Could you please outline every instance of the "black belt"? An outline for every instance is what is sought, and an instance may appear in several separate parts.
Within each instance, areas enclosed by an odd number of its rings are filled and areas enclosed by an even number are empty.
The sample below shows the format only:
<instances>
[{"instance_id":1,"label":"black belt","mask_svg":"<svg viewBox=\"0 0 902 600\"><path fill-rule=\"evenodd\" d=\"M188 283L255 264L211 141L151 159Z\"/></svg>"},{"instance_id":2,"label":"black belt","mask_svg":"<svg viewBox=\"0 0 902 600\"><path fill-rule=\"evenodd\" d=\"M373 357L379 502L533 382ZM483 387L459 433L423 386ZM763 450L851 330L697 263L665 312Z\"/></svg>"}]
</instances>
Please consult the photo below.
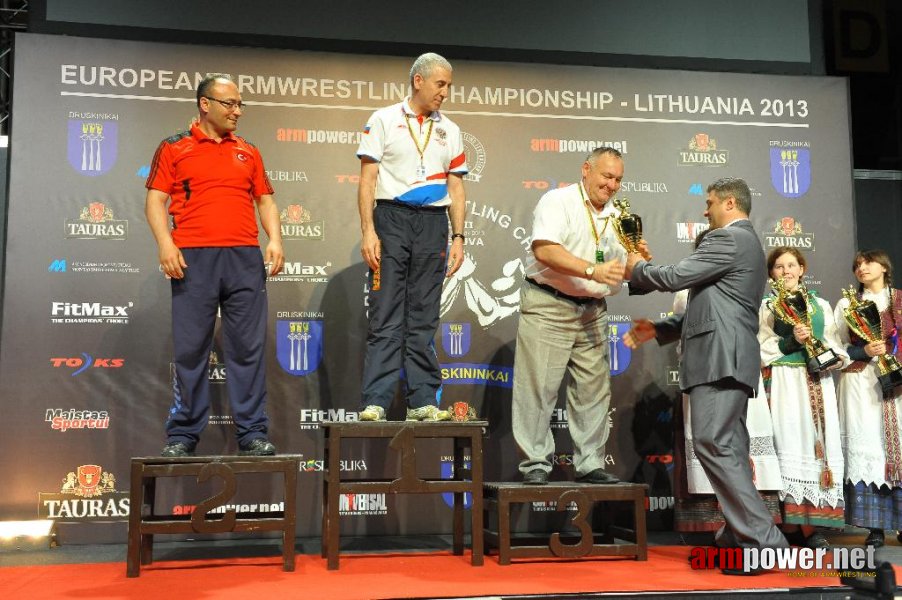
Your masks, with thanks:
<instances>
[{"instance_id":1,"label":"black belt","mask_svg":"<svg viewBox=\"0 0 902 600\"><path fill-rule=\"evenodd\" d=\"M579 305L584 305L594 301L599 301L604 299L591 297L578 297L569 295L564 293L549 285L538 282L529 277L525 277L526 281L535 286L551 294Z\"/></svg>"},{"instance_id":2,"label":"black belt","mask_svg":"<svg viewBox=\"0 0 902 600\"><path fill-rule=\"evenodd\" d=\"M377 204L418 212L443 213L447 212L447 206L415 205L396 200L386 199L377 199Z\"/></svg>"}]
</instances>

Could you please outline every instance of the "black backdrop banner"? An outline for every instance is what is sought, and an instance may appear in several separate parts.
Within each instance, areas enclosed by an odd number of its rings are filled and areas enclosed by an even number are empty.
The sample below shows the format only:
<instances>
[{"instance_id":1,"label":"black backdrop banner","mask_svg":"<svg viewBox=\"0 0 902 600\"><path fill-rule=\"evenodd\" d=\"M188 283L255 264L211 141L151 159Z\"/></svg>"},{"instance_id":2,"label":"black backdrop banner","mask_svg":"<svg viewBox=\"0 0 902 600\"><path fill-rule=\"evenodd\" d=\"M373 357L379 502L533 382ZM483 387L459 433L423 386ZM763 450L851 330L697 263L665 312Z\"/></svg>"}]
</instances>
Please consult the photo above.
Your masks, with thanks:
<instances>
[{"instance_id":1,"label":"black backdrop banner","mask_svg":"<svg viewBox=\"0 0 902 600\"><path fill-rule=\"evenodd\" d=\"M286 270L269 281L268 380L271 436L280 451L303 454L298 534L319 534L322 446L321 421L355 419L366 327L366 270L360 256L356 195L359 167L354 150L371 111L404 98L411 59L254 49L171 45L20 34L16 37L15 126L12 139L0 395L9 426L0 440L3 455L0 518L50 515L91 541L121 540L128 511L128 458L158 453L164 441L163 424L171 398L170 285L159 270L156 247L143 216L144 181L158 141L186 127L195 114L194 85L207 72L230 72L248 105L238 131L260 148L276 192L286 250ZM519 297L534 205L544 191L577 181L584 155L602 143L622 150L626 175L620 193L642 217L656 262L672 262L688 254L696 233L708 225L702 215L707 183L726 175L745 177L754 190L752 219L765 248L793 244L809 256L808 285L834 303L851 278L854 230L846 80L833 78L719 74L455 61L454 88L444 109L462 128L468 161L465 264L444 286L437 348L442 366L444 404L466 399L490 422L485 457L487 481L516 479L518 457L510 429L510 406ZM609 301L613 402L609 416L608 468L622 478L651 484L650 525L666 528L671 520L672 405L677 395L674 349L649 347L632 354L621 341L633 318L657 318L669 312L673 298L665 293L630 298L623 292ZM345 533L430 533L451 531L450 498L375 496L344 498ZM236 452L224 383L228 379L218 334L209 365L215 405L199 453ZM395 458L386 447L350 445L341 468L373 477L394 474ZM566 410L559 407L551 422L557 441L555 477L573 476ZM265 510L281 500L272 481L244 487L238 502L250 510ZM160 491L162 505L189 512L209 487ZM450 476L450 448L430 444L422 449L431 476ZM541 519L547 507L535 505L521 519ZM402 418L400 401L389 416Z\"/></svg>"}]
</instances>

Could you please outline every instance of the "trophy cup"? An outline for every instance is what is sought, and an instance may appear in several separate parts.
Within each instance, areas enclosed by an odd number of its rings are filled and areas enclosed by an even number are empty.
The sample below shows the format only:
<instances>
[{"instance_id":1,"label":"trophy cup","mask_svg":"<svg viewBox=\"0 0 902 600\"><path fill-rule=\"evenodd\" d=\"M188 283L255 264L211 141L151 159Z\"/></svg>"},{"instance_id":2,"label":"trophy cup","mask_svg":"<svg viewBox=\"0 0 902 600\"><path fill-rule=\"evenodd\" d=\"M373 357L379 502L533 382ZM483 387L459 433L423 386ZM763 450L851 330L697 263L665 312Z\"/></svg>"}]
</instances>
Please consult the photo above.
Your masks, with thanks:
<instances>
[{"instance_id":1,"label":"trophy cup","mask_svg":"<svg viewBox=\"0 0 902 600\"><path fill-rule=\"evenodd\" d=\"M769 278L769 284L775 292L775 298L767 300L767 307L778 319L792 326L802 324L813 330L811 320L811 315L815 309L809 302L809 296L804 286L800 284L796 292L788 292L785 288L785 284L782 278L775 280ZM832 349L825 346L823 342L812 335L804 344L808 371L812 373L823 371L841 360Z\"/></svg>"},{"instance_id":2,"label":"trophy cup","mask_svg":"<svg viewBox=\"0 0 902 600\"><path fill-rule=\"evenodd\" d=\"M614 199L614 207L620 210L620 213L613 217L613 222L615 231L621 243L628 253L632 253L639 252L638 245L642 238L642 220L638 215L629 212L630 206L628 199Z\"/></svg>"},{"instance_id":3,"label":"trophy cup","mask_svg":"<svg viewBox=\"0 0 902 600\"><path fill-rule=\"evenodd\" d=\"M885 341L880 312L873 301L860 299L852 286L848 288L842 290L843 296L849 300L849 307L843 310L845 320L850 329L867 342ZM897 386L902 385L902 366L893 354L885 353L877 357L878 379L885 396Z\"/></svg>"}]
</instances>

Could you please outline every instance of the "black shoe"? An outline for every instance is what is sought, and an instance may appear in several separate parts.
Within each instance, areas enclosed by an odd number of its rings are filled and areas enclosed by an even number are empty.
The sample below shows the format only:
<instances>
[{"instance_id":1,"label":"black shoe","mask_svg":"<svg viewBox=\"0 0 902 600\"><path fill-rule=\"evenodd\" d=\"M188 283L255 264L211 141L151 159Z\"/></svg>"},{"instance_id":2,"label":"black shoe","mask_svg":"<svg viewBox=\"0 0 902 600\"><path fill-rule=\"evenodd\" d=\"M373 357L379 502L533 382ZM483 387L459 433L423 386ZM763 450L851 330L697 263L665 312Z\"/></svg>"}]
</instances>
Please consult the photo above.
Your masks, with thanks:
<instances>
[{"instance_id":1,"label":"black shoe","mask_svg":"<svg viewBox=\"0 0 902 600\"><path fill-rule=\"evenodd\" d=\"M176 441L174 442L170 442L165 445L161 453L161 457L191 457L195 455L195 447L185 442Z\"/></svg>"},{"instance_id":2,"label":"black shoe","mask_svg":"<svg viewBox=\"0 0 902 600\"><path fill-rule=\"evenodd\" d=\"M274 445L265 438L256 438L247 444L240 446L238 456L272 456L276 454L276 449Z\"/></svg>"},{"instance_id":3,"label":"black shoe","mask_svg":"<svg viewBox=\"0 0 902 600\"><path fill-rule=\"evenodd\" d=\"M523 475L523 485L547 485L549 477L548 473L541 469L536 468L529 471Z\"/></svg>"},{"instance_id":4,"label":"black shoe","mask_svg":"<svg viewBox=\"0 0 902 600\"><path fill-rule=\"evenodd\" d=\"M871 529L870 532L865 541L865 545L869 546L873 546L875 548L879 548L885 546L885 535L883 530L877 529Z\"/></svg>"},{"instance_id":5,"label":"black shoe","mask_svg":"<svg viewBox=\"0 0 902 600\"><path fill-rule=\"evenodd\" d=\"M826 548L830 547L829 543L822 533L816 531L806 538L804 542L804 546L811 549Z\"/></svg>"},{"instance_id":6,"label":"black shoe","mask_svg":"<svg viewBox=\"0 0 902 600\"><path fill-rule=\"evenodd\" d=\"M576 482L580 483L597 484L613 484L620 483L619 479L607 473L600 468L597 468L584 475L576 477Z\"/></svg>"},{"instance_id":7,"label":"black shoe","mask_svg":"<svg viewBox=\"0 0 902 600\"><path fill-rule=\"evenodd\" d=\"M898 531L897 538L897 539L901 544L902 542L902 531Z\"/></svg>"}]
</instances>

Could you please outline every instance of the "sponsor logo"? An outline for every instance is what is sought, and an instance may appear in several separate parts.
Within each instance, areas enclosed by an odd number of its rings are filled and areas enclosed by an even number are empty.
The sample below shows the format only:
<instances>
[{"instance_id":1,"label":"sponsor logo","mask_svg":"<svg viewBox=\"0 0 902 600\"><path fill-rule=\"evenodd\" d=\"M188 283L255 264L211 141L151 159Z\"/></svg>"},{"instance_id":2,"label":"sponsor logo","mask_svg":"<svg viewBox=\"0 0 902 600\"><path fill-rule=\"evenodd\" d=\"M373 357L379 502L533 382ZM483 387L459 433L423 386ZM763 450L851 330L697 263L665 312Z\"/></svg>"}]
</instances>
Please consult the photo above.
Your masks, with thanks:
<instances>
[{"instance_id":1,"label":"sponsor logo","mask_svg":"<svg viewBox=\"0 0 902 600\"><path fill-rule=\"evenodd\" d=\"M68 136L67 155L69 164L80 174L88 176L97 176L107 173L115 164L117 156L117 139L118 123L110 120L71 118L74 113L70 113L70 118L68 122Z\"/></svg>"},{"instance_id":2,"label":"sponsor logo","mask_svg":"<svg viewBox=\"0 0 902 600\"><path fill-rule=\"evenodd\" d=\"M670 496L657 497L655 496L648 496L645 500L645 506L647 511L651 512L663 510L672 510L674 505L674 497Z\"/></svg>"},{"instance_id":3,"label":"sponsor logo","mask_svg":"<svg viewBox=\"0 0 902 600\"><path fill-rule=\"evenodd\" d=\"M573 184L573 182L560 182L553 180L522 180L522 184L525 190L526 189L545 190L562 188Z\"/></svg>"},{"instance_id":4,"label":"sponsor logo","mask_svg":"<svg viewBox=\"0 0 902 600\"><path fill-rule=\"evenodd\" d=\"M265 170L267 176L271 182L295 183L308 182L308 178L305 171L272 170Z\"/></svg>"},{"instance_id":5,"label":"sponsor logo","mask_svg":"<svg viewBox=\"0 0 902 600\"><path fill-rule=\"evenodd\" d=\"M387 515L386 495L384 493L372 494L347 493L339 495L339 514L343 516L360 516Z\"/></svg>"},{"instance_id":6,"label":"sponsor logo","mask_svg":"<svg viewBox=\"0 0 902 600\"><path fill-rule=\"evenodd\" d=\"M323 354L323 320L311 320L297 321L279 319L276 325L276 349L278 361L283 370L294 376L304 376L316 370L321 362Z\"/></svg>"},{"instance_id":7,"label":"sponsor logo","mask_svg":"<svg viewBox=\"0 0 902 600\"><path fill-rule=\"evenodd\" d=\"M280 216L280 226L283 239L290 240L322 240L324 236L324 220L313 221L310 211L299 204L291 204L281 211Z\"/></svg>"},{"instance_id":8,"label":"sponsor logo","mask_svg":"<svg viewBox=\"0 0 902 600\"><path fill-rule=\"evenodd\" d=\"M117 324L128 324L129 320L128 310L133 307L133 301L125 305L105 305L98 302L86 302L76 303L51 301L51 323L58 324L90 324L94 323Z\"/></svg>"},{"instance_id":9,"label":"sponsor logo","mask_svg":"<svg viewBox=\"0 0 902 600\"><path fill-rule=\"evenodd\" d=\"M268 277L268 281L277 282L324 283L328 283L328 274L327 269L331 268L332 263L328 262L324 265L315 265L305 264L297 261L293 262L286 261L283 270L280 274Z\"/></svg>"},{"instance_id":10,"label":"sponsor logo","mask_svg":"<svg viewBox=\"0 0 902 600\"><path fill-rule=\"evenodd\" d=\"M642 193L667 193L668 189L666 183L662 182L644 182L622 181L620 190L621 194L637 192Z\"/></svg>"},{"instance_id":11,"label":"sponsor logo","mask_svg":"<svg viewBox=\"0 0 902 600\"><path fill-rule=\"evenodd\" d=\"M775 224L773 231L764 235L764 239L766 248L773 248L781 246L785 246L795 248L802 250L815 251L814 238L813 234L803 232L801 223L797 221L792 217L784 217Z\"/></svg>"},{"instance_id":12,"label":"sponsor logo","mask_svg":"<svg viewBox=\"0 0 902 600\"><path fill-rule=\"evenodd\" d=\"M512 389L513 379L513 368L495 365L464 363L449 363L441 365L442 385L485 385Z\"/></svg>"},{"instance_id":13,"label":"sponsor logo","mask_svg":"<svg viewBox=\"0 0 902 600\"><path fill-rule=\"evenodd\" d=\"M45 422L50 423L51 429L63 432L73 429L109 429L110 417L108 411L100 411L73 409L54 408L46 409L45 416Z\"/></svg>"},{"instance_id":14,"label":"sponsor logo","mask_svg":"<svg viewBox=\"0 0 902 600\"><path fill-rule=\"evenodd\" d=\"M689 140L688 148L679 150L679 164L682 166L710 166L717 167L726 165L729 161L729 151L718 148L716 140L705 133L697 133L693 138Z\"/></svg>"},{"instance_id":15,"label":"sponsor logo","mask_svg":"<svg viewBox=\"0 0 902 600\"><path fill-rule=\"evenodd\" d=\"M564 468L571 468L573 465L573 453L553 453L551 459L552 465ZM611 466L615 465L614 457L610 454L606 454L605 459L605 466Z\"/></svg>"},{"instance_id":16,"label":"sponsor logo","mask_svg":"<svg viewBox=\"0 0 902 600\"><path fill-rule=\"evenodd\" d=\"M534 138L530 140L530 150L534 152L553 152L562 153L577 152L583 154L587 154L597 148L604 146L613 148L624 154L628 154L627 144L627 140L613 141L590 140L558 139Z\"/></svg>"},{"instance_id":17,"label":"sponsor logo","mask_svg":"<svg viewBox=\"0 0 902 600\"><path fill-rule=\"evenodd\" d=\"M358 412L342 409L301 409L300 414L300 429L319 429L322 421L339 422L356 422L358 419Z\"/></svg>"},{"instance_id":18,"label":"sponsor logo","mask_svg":"<svg viewBox=\"0 0 902 600\"><path fill-rule=\"evenodd\" d=\"M689 186L688 193L690 195L701 196L705 196L705 189L702 183L694 183Z\"/></svg>"},{"instance_id":19,"label":"sponsor logo","mask_svg":"<svg viewBox=\"0 0 902 600\"><path fill-rule=\"evenodd\" d=\"M567 409L559 407L554 409L551 416L550 423L551 429L567 429L569 425L568 418Z\"/></svg>"},{"instance_id":20,"label":"sponsor logo","mask_svg":"<svg viewBox=\"0 0 902 600\"><path fill-rule=\"evenodd\" d=\"M631 361L632 350L627 347L623 341L624 334L630 330L630 323L608 321L609 360L610 372L611 376L617 376L624 372L628 368Z\"/></svg>"},{"instance_id":21,"label":"sponsor logo","mask_svg":"<svg viewBox=\"0 0 902 600\"><path fill-rule=\"evenodd\" d=\"M766 571L777 569L789 576L800 577L844 577L855 578L863 581L867 578L878 578L875 546L862 547L811 548L799 547L771 548L763 547L726 548L708 547L691 547L689 557L691 570L705 570L727 568L747 573Z\"/></svg>"},{"instance_id":22,"label":"sponsor logo","mask_svg":"<svg viewBox=\"0 0 902 600\"><path fill-rule=\"evenodd\" d=\"M119 261L70 261L67 259L52 259L48 267L48 272L55 273L69 272L76 273L97 273L140 274L140 267L134 266L131 263Z\"/></svg>"},{"instance_id":23,"label":"sponsor logo","mask_svg":"<svg viewBox=\"0 0 902 600\"><path fill-rule=\"evenodd\" d=\"M531 510L535 512L553 512L558 510L558 500L553 500L551 501L537 501L531 502ZM572 511L579 510L575 502L570 502L561 510Z\"/></svg>"},{"instance_id":24,"label":"sponsor logo","mask_svg":"<svg viewBox=\"0 0 902 600\"><path fill-rule=\"evenodd\" d=\"M479 182L486 163L486 152L484 147L480 140L473 135L462 131L462 138L466 161L469 171L464 177L465 180L473 182Z\"/></svg>"},{"instance_id":25,"label":"sponsor logo","mask_svg":"<svg viewBox=\"0 0 902 600\"><path fill-rule=\"evenodd\" d=\"M41 518L53 519L59 522L121 521L128 519L129 509L129 498L127 492L117 492L116 487L116 477L110 472L105 470L99 465L81 465L74 471L68 473L62 480L60 493L39 493L39 504L38 511Z\"/></svg>"},{"instance_id":26,"label":"sponsor logo","mask_svg":"<svg viewBox=\"0 0 902 600\"><path fill-rule=\"evenodd\" d=\"M679 222L675 224L676 226L676 233L677 241L683 243L694 243L696 238L701 232L709 229L710 225L706 222Z\"/></svg>"},{"instance_id":27,"label":"sponsor logo","mask_svg":"<svg viewBox=\"0 0 902 600\"><path fill-rule=\"evenodd\" d=\"M811 182L811 164L809 142L788 142L770 141L771 184L782 197L795 198L802 196L809 190Z\"/></svg>"},{"instance_id":28,"label":"sponsor logo","mask_svg":"<svg viewBox=\"0 0 902 600\"><path fill-rule=\"evenodd\" d=\"M276 131L276 141L281 142L292 142L310 144L352 144L356 145L360 143L364 132L358 131L332 130L302 129L286 128L278 128Z\"/></svg>"},{"instance_id":29,"label":"sponsor logo","mask_svg":"<svg viewBox=\"0 0 902 600\"><path fill-rule=\"evenodd\" d=\"M666 385L671 386L680 386L679 375L679 368L672 366L667 366L665 373Z\"/></svg>"},{"instance_id":30,"label":"sponsor logo","mask_svg":"<svg viewBox=\"0 0 902 600\"><path fill-rule=\"evenodd\" d=\"M279 502L270 504L265 503L249 504L224 504L209 509L205 514L223 514L227 511L233 511L243 513L257 513L284 512L284 502ZM171 512L172 515L192 515L196 510L198 505L187 504L185 505L173 505Z\"/></svg>"},{"instance_id":31,"label":"sponsor logo","mask_svg":"<svg viewBox=\"0 0 902 600\"><path fill-rule=\"evenodd\" d=\"M137 169L135 174L137 178L145 179L145 180L149 177L150 173L150 165L142 165Z\"/></svg>"},{"instance_id":32,"label":"sponsor logo","mask_svg":"<svg viewBox=\"0 0 902 600\"><path fill-rule=\"evenodd\" d=\"M367 465L365 459L343 459L339 461L339 470L342 472L362 472L367 470ZM303 473L317 473L324 472L326 467L324 459L304 459L299 464L299 471Z\"/></svg>"},{"instance_id":33,"label":"sponsor logo","mask_svg":"<svg viewBox=\"0 0 902 600\"><path fill-rule=\"evenodd\" d=\"M50 358L51 365L55 368L69 368L74 370L71 374L72 377L79 375L86 370L90 368L97 368L106 369L123 367L125 362L125 358L95 358L86 353L82 353L80 357L58 357Z\"/></svg>"},{"instance_id":34,"label":"sponsor logo","mask_svg":"<svg viewBox=\"0 0 902 600\"><path fill-rule=\"evenodd\" d=\"M334 176L338 184L342 184L346 183L351 184L358 184L360 179L359 175L353 174L338 174Z\"/></svg>"},{"instance_id":35,"label":"sponsor logo","mask_svg":"<svg viewBox=\"0 0 902 600\"><path fill-rule=\"evenodd\" d=\"M440 477L444 480L450 480L454 478L453 457L447 456L442 456L440 466ZM442 494L442 498L445 504L449 507L454 507L454 493L447 492ZM466 510L472 508L472 493L465 491L463 505ZM469 470L471 467L470 456L463 456L463 464L464 469Z\"/></svg>"},{"instance_id":36,"label":"sponsor logo","mask_svg":"<svg viewBox=\"0 0 902 600\"><path fill-rule=\"evenodd\" d=\"M470 323L446 323L441 326L442 336L442 346L446 353L450 357L459 357L468 353L470 348L471 338L471 327Z\"/></svg>"},{"instance_id":37,"label":"sponsor logo","mask_svg":"<svg viewBox=\"0 0 902 600\"><path fill-rule=\"evenodd\" d=\"M128 220L115 220L113 211L102 202L93 202L82 209L77 220L68 220L64 221L65 237L72 239L120 240L125 240L128 235Z\"/></svg>"}]
</instances>

